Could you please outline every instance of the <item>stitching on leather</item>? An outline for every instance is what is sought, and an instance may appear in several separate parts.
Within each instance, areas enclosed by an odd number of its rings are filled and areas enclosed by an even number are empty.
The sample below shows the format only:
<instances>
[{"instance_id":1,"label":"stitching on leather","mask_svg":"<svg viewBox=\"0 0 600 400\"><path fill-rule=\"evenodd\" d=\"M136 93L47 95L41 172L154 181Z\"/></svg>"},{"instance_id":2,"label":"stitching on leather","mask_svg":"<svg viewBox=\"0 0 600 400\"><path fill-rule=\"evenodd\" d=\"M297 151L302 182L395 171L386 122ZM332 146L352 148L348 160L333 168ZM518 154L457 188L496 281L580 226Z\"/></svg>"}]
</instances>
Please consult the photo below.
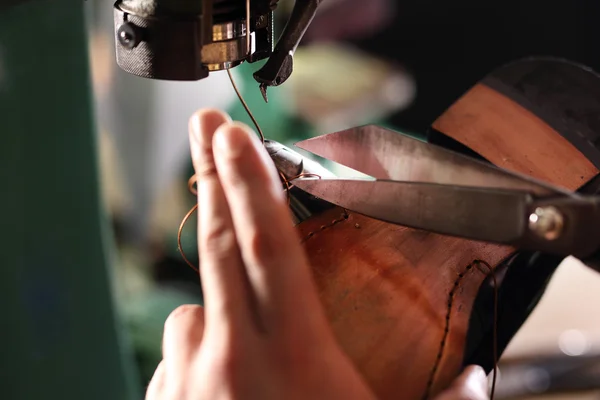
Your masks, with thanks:
<instances>
[{"instance_id":1,"label":"stitching on leather","mask_svg":"<svg viewBox=\"0 0 600 400\"><path fill-rule=\"evenodd\" d=\"M450 329L450 323L455 294L460 284L469 271L473 269L474 266L479 264L481 260L475 260L468 265L467 265L463 272L459 273L457 279L456 279L452 288L449 293L445 321L445 326L443 336L439 346L439 348L434 365L431 371L422 400L426 400L429 398L436 374L442 359Z\"/></svg>"},{"instance_id":2,"label":"stitching on leather","mask_svg":"<svg viewBox=\"0 0 600 400\"><path fill-rule=\"evenodd\" d=\"M328 224L322 226L318 229L314 231L308 233L301 241L301 244L305 242L309 239L313 237L318 233L320 233L327 229L332 227L342 222L347 220L349 218L349 214L345 209L344 211L340 218L334 220Z\"/></svg>"}]
</instances>

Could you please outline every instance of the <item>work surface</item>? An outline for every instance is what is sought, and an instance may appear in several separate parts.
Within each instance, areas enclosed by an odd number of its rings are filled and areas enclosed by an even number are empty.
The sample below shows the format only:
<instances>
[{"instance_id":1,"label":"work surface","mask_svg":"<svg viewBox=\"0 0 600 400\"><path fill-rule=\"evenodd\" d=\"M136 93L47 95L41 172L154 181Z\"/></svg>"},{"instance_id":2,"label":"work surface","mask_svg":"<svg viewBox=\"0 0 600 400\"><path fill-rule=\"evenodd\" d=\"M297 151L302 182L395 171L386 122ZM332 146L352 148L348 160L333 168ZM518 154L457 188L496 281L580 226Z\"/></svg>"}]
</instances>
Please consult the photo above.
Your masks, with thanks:
<instances>
[{"instance_id":1,"label":"work surface","mask_svg":"<svg viewBox=\"0 0 600 400\"><path fill-rule=\"evenodd\" d=\"M507 359L515 357L530 356L546 351L556 351L562 334L569 330L577 330L583 333L592 349L597 347L600 340L600 274L585 267L577 259L569 258L559 267L539 305L507 348L503 358ZM537 397L535 399L559 400L576 399L586 400L599 398L600 392L575 395L571 394Z\"/></svg>"},{"instance_id":2,"label":"work surface","mask_svg":"<svg viewBox=\"0 0 600 400\"><path fill-rule=\"evenodd\" d=\"M579 330L589 335L591 341L598 341L600 337L600 274L584 266L577 259L567 258L558 269L551 281L545 294L537 307L506 350L504 357L527 356L546 349L555 349L560 336L564 331L574 329Z\"/></svg>"}]
</instances>

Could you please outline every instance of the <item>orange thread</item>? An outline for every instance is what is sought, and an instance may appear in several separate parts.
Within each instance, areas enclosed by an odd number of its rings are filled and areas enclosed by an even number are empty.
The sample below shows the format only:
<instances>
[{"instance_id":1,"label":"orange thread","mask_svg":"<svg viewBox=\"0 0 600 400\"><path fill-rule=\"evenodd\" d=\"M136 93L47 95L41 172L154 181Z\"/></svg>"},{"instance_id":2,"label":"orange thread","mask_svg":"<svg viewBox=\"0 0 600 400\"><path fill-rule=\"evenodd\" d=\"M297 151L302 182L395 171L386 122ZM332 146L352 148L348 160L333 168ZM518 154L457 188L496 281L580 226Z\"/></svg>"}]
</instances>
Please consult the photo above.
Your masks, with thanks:
<instances>
[{"instance_id":1,"label":"orange thread","mask_svg":"<svg viewBox=\"0 0 600 400\"><path fill-rule=\"evenodd\" d=\"M195 174L188 180L188 189L193 195L197 196L197 190L195 186L197 183L197 178Z\"/></svg>"},{"instance_id":2,"label":"orange thread","mask_svg":"<svg viewBox=\"0 0 600 400\"><path fill-rule=\"evenodd\" d=\"M235 82L231 72L228 67L227 71L230 81L235 92L243 107L255 126L262 143L264 144L265 140L265 136L264 136L263 132L254 116L240 92Z\"/></svg>"},{"instance_id":3,"label":"orange thread","mask_svg":"<svg viewBox=\"0 0 600 400\"><path fill-rule=\"evenodd\" d=\"M195 211L197 210L198 206L196 203L192 208L185 216L180 224L178 231L177 238L178 250L182 257L189 267L193 269L195 272L199 272L198 267L194 266L189 260L186 256L182 246L181 239L183 229L188 220Z\"/></svg>"}]
</instances>

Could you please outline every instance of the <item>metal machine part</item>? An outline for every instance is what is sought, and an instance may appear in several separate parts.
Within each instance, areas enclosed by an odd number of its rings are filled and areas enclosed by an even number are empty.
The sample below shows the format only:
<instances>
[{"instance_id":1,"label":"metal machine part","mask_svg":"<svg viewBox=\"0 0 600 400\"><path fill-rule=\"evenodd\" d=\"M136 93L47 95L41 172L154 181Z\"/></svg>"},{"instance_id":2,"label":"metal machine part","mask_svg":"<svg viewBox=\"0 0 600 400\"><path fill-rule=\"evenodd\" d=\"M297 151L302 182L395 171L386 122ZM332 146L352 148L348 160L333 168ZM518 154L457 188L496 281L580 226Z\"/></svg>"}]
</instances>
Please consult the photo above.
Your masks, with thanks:
<instances>
[{"instance_id":1,"label":"metal machine part","mask_svg":"<svg viewBox=\"0 0 600 400\"><path fill-rule=\"evenodd\" d=\"M273 52L273 13L279 0L117 0L114 6L114 19L117 63L125 71L144 78L183 81L196 81L207 77L210 72L234 67L246 61L251 63L271 57L268 63L255 75L266 98L265 87L283 83L291 74L291 57L316 12L320 0L298 0L278 45Z\"/></svg>"},{"instance_id":2,"label":"metal machine part","mask_svg":"<svg viewBox=\"0 0 600 400\"><path fill-rule=\"evenodd\" d=\"M272 55L265 65L258 71L254 75L255 80L260 83L260 89L266 103L268 100L266 90L268 86L278 86L284 83L291 75L293 71L293 55L299 43L313 19L322 0L297 0L287 25Z\"/></svg>"},{"instance_id":3,"label":"metal machine part","mask_svg":"<svg viewBox=\"0 0 600 400\"><path fill-rule=\"evenodd\" d=\"M118 0L114 6L114 14L117 62L122 69L137 76L154 79L193 81L202 79L208 76L209 72L234 67L245 60L252 62L269 57L272 46L272 12L277 4L277 0L256 0L252 2L241 0L214 0L210 1L168 0Z\"/></svg>"},{"instance_id":4,"label":"metal machine part","mask_svg":"<svg viewBox=\"0 0 600 400\"><path fill-rule=\"evenodd\" d=\"M336 176L318 163L303 156L286 146L271 140L265 140L265 146L274 163L282 176L289 181L302 174L308 174L326 178L333 178ZM316 198L291 184L288 188L289 202L289 207L291 211L294 223L297 224L309 219L313 215L318 214L334 206L335 205Z\"/></svg>"}]
</instances>

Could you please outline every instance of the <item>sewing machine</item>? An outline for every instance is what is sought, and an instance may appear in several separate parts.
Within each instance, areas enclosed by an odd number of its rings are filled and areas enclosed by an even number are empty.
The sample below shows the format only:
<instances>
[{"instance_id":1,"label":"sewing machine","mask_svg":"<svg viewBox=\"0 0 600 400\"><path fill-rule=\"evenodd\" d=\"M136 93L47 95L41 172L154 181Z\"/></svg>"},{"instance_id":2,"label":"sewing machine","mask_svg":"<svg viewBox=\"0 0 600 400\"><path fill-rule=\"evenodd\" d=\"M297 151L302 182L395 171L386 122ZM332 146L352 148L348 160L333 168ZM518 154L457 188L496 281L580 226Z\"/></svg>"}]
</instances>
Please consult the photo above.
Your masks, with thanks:
<instances>
[{"instance_id":1,"label":"sewing machine","mask_svg":"<svg viewBox=\"0 0 600 400\"><path fill-rule=\"evenodd\" d=\"M197 2L176 2L165 0L142 1L138 0L120 0L115 3L114 10L117 64L126 71L144 78L174 80L199 80L207 77L212 72L235 67L245 61L251 63L269 58L266 64L254 74L266 102L268 87L281 85L291 76L293 69L293 54L316 13L321 0L300 0L296 2L287 25L274 48L273 16L278 0L220 0Z\"/></svg>"}]
</instances>

